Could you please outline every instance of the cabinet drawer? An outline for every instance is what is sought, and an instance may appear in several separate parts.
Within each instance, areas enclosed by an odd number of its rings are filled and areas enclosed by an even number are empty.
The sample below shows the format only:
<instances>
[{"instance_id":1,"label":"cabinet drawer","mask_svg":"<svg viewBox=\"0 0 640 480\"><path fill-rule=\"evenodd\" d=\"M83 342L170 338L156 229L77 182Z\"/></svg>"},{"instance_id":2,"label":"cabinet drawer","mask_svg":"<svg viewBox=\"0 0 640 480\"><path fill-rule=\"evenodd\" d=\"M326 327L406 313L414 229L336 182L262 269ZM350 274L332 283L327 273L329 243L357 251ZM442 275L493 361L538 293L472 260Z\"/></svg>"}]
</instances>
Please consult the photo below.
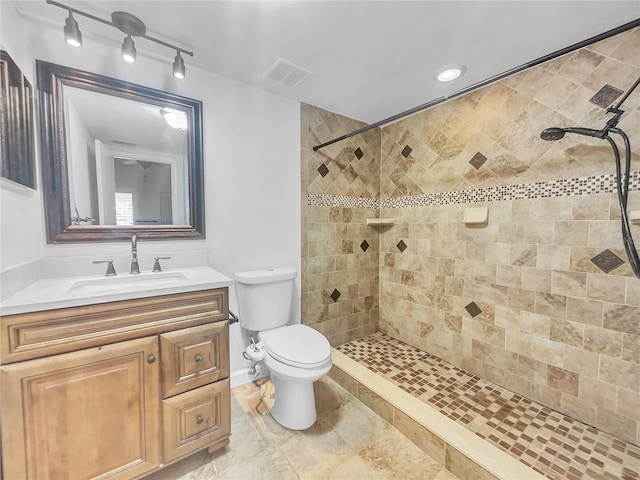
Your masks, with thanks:
<instances>
[{"instance_id":1,"label":"cabinet drawer","mask_svg":"<svg viewBox=\"0 0 640 480\"><path fill-rule=\"evenodd\" d=\"M163 398L169 397L216 381L229 376L228 326L226 321L179 330L174 332L165 333L160 336Z\"/></svg>"},{"instance_id":2,"label":"cabinet drawer","mask_svg":"<svg viewBox=\"0 0 640 480\"><path fill-rule=\"evenodd\" d=\"M164 456L164 463L168 462L204 448L229 436L230 432L230 387L228 378L221 381L163 400Z\"/></svg>"}]
</instances>

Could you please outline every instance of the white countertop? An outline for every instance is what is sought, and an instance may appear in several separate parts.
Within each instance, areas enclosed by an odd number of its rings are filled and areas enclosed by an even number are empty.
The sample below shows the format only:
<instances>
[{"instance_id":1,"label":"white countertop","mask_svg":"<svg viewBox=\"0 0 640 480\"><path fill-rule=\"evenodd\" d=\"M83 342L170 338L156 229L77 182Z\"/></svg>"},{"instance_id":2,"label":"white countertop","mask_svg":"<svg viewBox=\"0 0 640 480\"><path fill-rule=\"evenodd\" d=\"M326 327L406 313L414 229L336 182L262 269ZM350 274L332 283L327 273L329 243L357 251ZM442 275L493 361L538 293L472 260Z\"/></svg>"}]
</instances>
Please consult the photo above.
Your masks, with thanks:
<instances>
[{"instance_id":1,"label":"white countertop","mask_svg":"<svg viewBox=\"0 0 640 480\"><path fill-rule=\"evenodd\" d=\"M123 274L112 277L97 276L65 277L39 280L0 303L0 315L6 315L93 304L185 292L228 287L233 285L233 281L221 273L209 267L188 267L190 268L168 269L158 273L145 272L137 275Z\"/></svg>"}]
</instances>

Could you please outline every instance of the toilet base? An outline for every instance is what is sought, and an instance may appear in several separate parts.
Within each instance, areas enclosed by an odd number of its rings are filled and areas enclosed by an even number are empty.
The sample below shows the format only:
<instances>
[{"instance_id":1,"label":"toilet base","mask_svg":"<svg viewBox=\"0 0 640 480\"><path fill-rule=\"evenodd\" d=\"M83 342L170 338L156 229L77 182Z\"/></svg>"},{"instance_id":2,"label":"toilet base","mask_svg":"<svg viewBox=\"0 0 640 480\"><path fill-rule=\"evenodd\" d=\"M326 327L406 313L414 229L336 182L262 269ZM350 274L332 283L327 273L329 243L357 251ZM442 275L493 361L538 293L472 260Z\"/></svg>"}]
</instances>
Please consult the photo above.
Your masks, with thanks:
<instances>
[{"instance_id":1,"label":"toilet base","mask_svg":"<svg viewBox=\"0 0 640 480\"><path fill-rule=\"evenodd\" d=\"M270 412L272 416L278 423L286 428L293 430L304 430L309 428L315 423L317 416L313 385L313 381L299 381L285 380L279 379L272 371L271 380L274 386L275 394L275 402Z\"/></svg>"}]
</instances>

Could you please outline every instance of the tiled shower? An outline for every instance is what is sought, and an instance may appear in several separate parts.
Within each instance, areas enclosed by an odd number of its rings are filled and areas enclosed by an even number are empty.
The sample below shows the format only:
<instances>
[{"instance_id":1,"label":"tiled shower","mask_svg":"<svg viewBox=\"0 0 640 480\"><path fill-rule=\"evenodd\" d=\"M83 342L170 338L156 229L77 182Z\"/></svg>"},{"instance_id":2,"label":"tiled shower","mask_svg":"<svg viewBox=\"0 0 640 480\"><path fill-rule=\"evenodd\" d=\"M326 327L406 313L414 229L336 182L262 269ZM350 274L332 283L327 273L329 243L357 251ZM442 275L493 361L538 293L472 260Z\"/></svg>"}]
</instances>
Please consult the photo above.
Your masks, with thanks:
<instances>
[{"instance_id":1,"label":"tiled shower","mask_svg":"<svg viewBox=\"0 0 640 480\"><path fill-rule=\"evenodd\" d=\"M302 182L303 228L302 321L323 332L334 346L380 331L490 381L638 446L640 441L640 281L632 276L622 244L612 154L607 142L574 135L553 143L540 140L539 133L548 126L601 128L607 119L606 108L624 93L640 75L640 29L636 28L593 44L407 118L313 152L311 147L364 125L358 122L308 105L302 107ZM627 100L621 128L630 135L633 149L629 210L640 210L640 92L636 91ZM465 225L462 221L465 208L488 207L488 224ZM394 218L394 225L366 226L367 217ZM640 225L631 225L635 239L640 239Z\"/></svg>"}]
</instances>

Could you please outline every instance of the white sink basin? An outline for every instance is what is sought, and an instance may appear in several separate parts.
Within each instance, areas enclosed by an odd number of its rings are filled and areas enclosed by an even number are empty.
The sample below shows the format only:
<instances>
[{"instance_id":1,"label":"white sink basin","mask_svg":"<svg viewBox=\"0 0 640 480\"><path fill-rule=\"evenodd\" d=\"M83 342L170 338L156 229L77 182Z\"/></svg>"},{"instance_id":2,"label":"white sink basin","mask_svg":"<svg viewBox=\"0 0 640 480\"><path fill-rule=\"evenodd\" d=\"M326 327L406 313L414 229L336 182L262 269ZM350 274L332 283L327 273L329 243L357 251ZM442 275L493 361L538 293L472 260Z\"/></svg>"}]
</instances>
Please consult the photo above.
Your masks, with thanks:
<instances>
[{"instance_id":1,"label":"white sink basin","mask_svg":"<svg viewBox=\"0 0 640 480\"><path fill-rule=\"evenodd\" d=\"M0 316L53 309L148 297L228 287L233 285L233 281L221 273L209 267L201 266L166 270L162 272L146 272L138 274L121 274L109 277L103 276L63 277L40 279L11 297L0 302Z\"/></svg>"},{"instance_id":2,"label":"white sink basin","mask_svg":"<svg viewBox=\"0 0 640 480\"><path fill-rule=\"evenodd\" d=\"M142 291L144 290L178 286L187 282L188 278L185 274L179 271L173 271L171 272L153 272L137 274L130 274L96 278L80 279L73 282L65 292L69 294L96 294L115 293L133 291Z\"/></svg>"}]
</instances>

